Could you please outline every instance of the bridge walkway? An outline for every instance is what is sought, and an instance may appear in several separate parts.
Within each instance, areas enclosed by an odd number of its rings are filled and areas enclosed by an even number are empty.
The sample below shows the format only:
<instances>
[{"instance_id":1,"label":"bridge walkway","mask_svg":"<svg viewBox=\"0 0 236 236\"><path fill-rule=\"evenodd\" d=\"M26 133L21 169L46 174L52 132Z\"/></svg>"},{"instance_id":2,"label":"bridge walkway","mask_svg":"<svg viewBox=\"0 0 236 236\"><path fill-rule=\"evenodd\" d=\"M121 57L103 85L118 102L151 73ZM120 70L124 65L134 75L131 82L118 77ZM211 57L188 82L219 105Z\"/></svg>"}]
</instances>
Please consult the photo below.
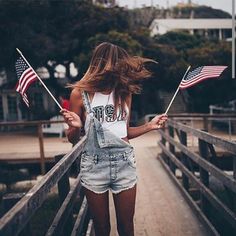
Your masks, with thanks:
<instances>
[{"instance_id":1,"label":"bridge walkway","mask_svg":"<svg viewBox=\"0 0 236 236\"><path fill-rule=\"evenodd\" d=\"M136 203L134 223L135 223L135 236L160 236L158 235L168 236L203 235L207 235L207 232L202 223L198 219L185 200L178 189L172 181L162 166L158 159L158 153L160 150L157 145L157 141L159 136L157 132L153 131L134 139L130 140L135 149L137 164L138 179ZM111 223L112 227L111 236L117 236L116 230L115 211L112 196L110 192L110 205Z\"/></svg>"}]
</instances>

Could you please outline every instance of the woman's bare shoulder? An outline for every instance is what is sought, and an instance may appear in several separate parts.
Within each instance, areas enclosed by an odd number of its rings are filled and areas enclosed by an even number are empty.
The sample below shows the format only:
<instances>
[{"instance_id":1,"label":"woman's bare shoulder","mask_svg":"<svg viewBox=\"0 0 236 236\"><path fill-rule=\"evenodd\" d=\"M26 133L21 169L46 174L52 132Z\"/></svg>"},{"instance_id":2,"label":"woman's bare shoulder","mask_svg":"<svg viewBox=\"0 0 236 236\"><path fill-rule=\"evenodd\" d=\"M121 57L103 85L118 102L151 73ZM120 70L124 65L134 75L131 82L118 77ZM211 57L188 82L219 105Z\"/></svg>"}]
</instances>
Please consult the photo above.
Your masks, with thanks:
<instances>
[{"instance_id":1,"label":"woman's bare shoulder","mask_svg":"<svg viewBox=\"0 0 236 236\"><path fill-rule=\"evenodd\" d=\"M76 88L75 88L71 91L70 98L70 105L72 110L76 110L77 112L77 109L81 109L82 108L83 110L83 105L82 94L81 90L80 90Z\"/></svg>"},{"instance_id":2,"label":"woman's bare shoulder","mask_svg":"<svg viewBox=\"0 0 236 236\"><path fill-rule=\"evenodd\" d=\"M72 100L72 103L74 101L78 102L82 101L82 94L81 90L80 90L76 88L74 88L71 92L70 96L70 100Z\"/></svg>"}]
</instances>

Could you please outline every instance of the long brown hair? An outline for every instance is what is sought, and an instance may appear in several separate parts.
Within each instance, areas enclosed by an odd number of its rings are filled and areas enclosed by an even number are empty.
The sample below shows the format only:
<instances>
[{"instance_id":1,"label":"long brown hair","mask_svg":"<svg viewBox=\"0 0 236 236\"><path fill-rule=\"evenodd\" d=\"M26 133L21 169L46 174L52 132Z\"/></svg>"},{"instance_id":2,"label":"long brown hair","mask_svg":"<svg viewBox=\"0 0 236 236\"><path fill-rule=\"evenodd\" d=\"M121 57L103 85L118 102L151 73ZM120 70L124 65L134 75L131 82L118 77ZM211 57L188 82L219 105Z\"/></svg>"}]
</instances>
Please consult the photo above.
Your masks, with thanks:
<instances>
[{"instance_id":1,"label":"long brown hair","mask_svg":"<svg viewBox=\"0 0 236 236\"><path fill-rule=\"evenodd\" d=\"M99 92L110 91L114 90L115 112L117 108L119 101L123 110L124 108L124 104L127 98L130 93L137 94L141 92L141 87L140 80L151 76L151 72L147 70L144 66L144 62L155 62L153 60L136 56L130 56L127 51L120 47L111 43L107 42L103 42L97 46L93 52L89 67L81 80L72 85L73 88L84 90L88 92Z\"/></svg>"}]
</instances>

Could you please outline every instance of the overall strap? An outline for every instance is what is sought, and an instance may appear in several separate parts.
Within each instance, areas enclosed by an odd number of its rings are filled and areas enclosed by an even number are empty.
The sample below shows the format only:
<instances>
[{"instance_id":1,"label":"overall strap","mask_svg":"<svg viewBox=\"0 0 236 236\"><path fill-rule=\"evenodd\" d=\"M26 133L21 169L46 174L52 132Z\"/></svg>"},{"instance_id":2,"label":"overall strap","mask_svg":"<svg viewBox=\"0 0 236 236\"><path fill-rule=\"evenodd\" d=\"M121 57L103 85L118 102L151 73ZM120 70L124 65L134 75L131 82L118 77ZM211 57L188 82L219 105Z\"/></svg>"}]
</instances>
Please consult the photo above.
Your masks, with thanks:
<instances>
[{"instance_id":1,"label":"overall strap","mask_svg":"<svg viewBox=\"0 0 236 236\"><path fill-rule=\"evenodd\" d=\"M88 113L93 113L93 111L90 104L89 99L88 93L86 91L82 91L82 97L85 108L87 113L90 114Z\"/></svg>"}]
</instances>

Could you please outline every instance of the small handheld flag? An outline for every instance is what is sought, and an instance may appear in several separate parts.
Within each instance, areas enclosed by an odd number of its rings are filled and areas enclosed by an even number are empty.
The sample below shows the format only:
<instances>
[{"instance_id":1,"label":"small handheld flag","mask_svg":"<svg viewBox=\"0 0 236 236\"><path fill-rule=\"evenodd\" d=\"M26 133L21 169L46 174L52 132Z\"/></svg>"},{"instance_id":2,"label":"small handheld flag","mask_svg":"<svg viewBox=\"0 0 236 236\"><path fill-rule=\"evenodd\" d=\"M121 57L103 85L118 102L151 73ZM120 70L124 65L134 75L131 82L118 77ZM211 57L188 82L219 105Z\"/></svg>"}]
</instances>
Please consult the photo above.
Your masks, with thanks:
<instances>
[{"instance_id":1,"label":"small handheld flag","mask_svg":"<svg viewBox=\"0 0 236 236\"><path fill-rule=\"evenodd\" d=\"M188 88L206 79L213 78L218 78L221 74L227 67L228 66L201 66L188 73L188 74L181 82L179 86L181 90L182 89Z\"/></svg>"},{"instance_id":2,"label":"small handheld flag","mask_svg":"<svg viewBox=\"0 0 236 236\"><path fill-rule=\"evenodd\" d=\"M60 109L62 109L61 105L59 103L52 94L44 83L34 70L26 59L18 48L16 48L16 49L21 56L16 62L15 64L17 76L19 80L16 86L16 91L20 93L22 96L22 98L26 105L29 107L29 102L27 96L26 91L31 84L36 80L38 79L49 94L55 102Z\"/></svg>"},{"instance_id":3,"label":"small handheld flag","mask_svg":"<svg viewBox=\"0 0 236 236\"><path fill-rule=\"evenodd\" d=\"M18 82L16 86L16 91L20 93L25 104L29 107L29 103L28 98L26 92L28 88L33 82L37 80L37 76L34 72L31 67L29 67L23 59L21 56L16 62L15 65L16 73L18 80Z\"/></svg>"},{"instance_id":4,"label":"small handheld flag","mask_svg":"<svg viewBox=\"0 0 236 236\"><path fill-rule=\"evenodd\" d=\"M216 78L220 76L223 71L228 67L226 66L202 66L197 68L190 72L189 73L190 67L191 66L189 66L184 75L177 89L168 106L165 113L166 114L171 106L179 90L179 89L183 89L188 88L206 79L211 78Z\"/></svg>"}]
</instances>

